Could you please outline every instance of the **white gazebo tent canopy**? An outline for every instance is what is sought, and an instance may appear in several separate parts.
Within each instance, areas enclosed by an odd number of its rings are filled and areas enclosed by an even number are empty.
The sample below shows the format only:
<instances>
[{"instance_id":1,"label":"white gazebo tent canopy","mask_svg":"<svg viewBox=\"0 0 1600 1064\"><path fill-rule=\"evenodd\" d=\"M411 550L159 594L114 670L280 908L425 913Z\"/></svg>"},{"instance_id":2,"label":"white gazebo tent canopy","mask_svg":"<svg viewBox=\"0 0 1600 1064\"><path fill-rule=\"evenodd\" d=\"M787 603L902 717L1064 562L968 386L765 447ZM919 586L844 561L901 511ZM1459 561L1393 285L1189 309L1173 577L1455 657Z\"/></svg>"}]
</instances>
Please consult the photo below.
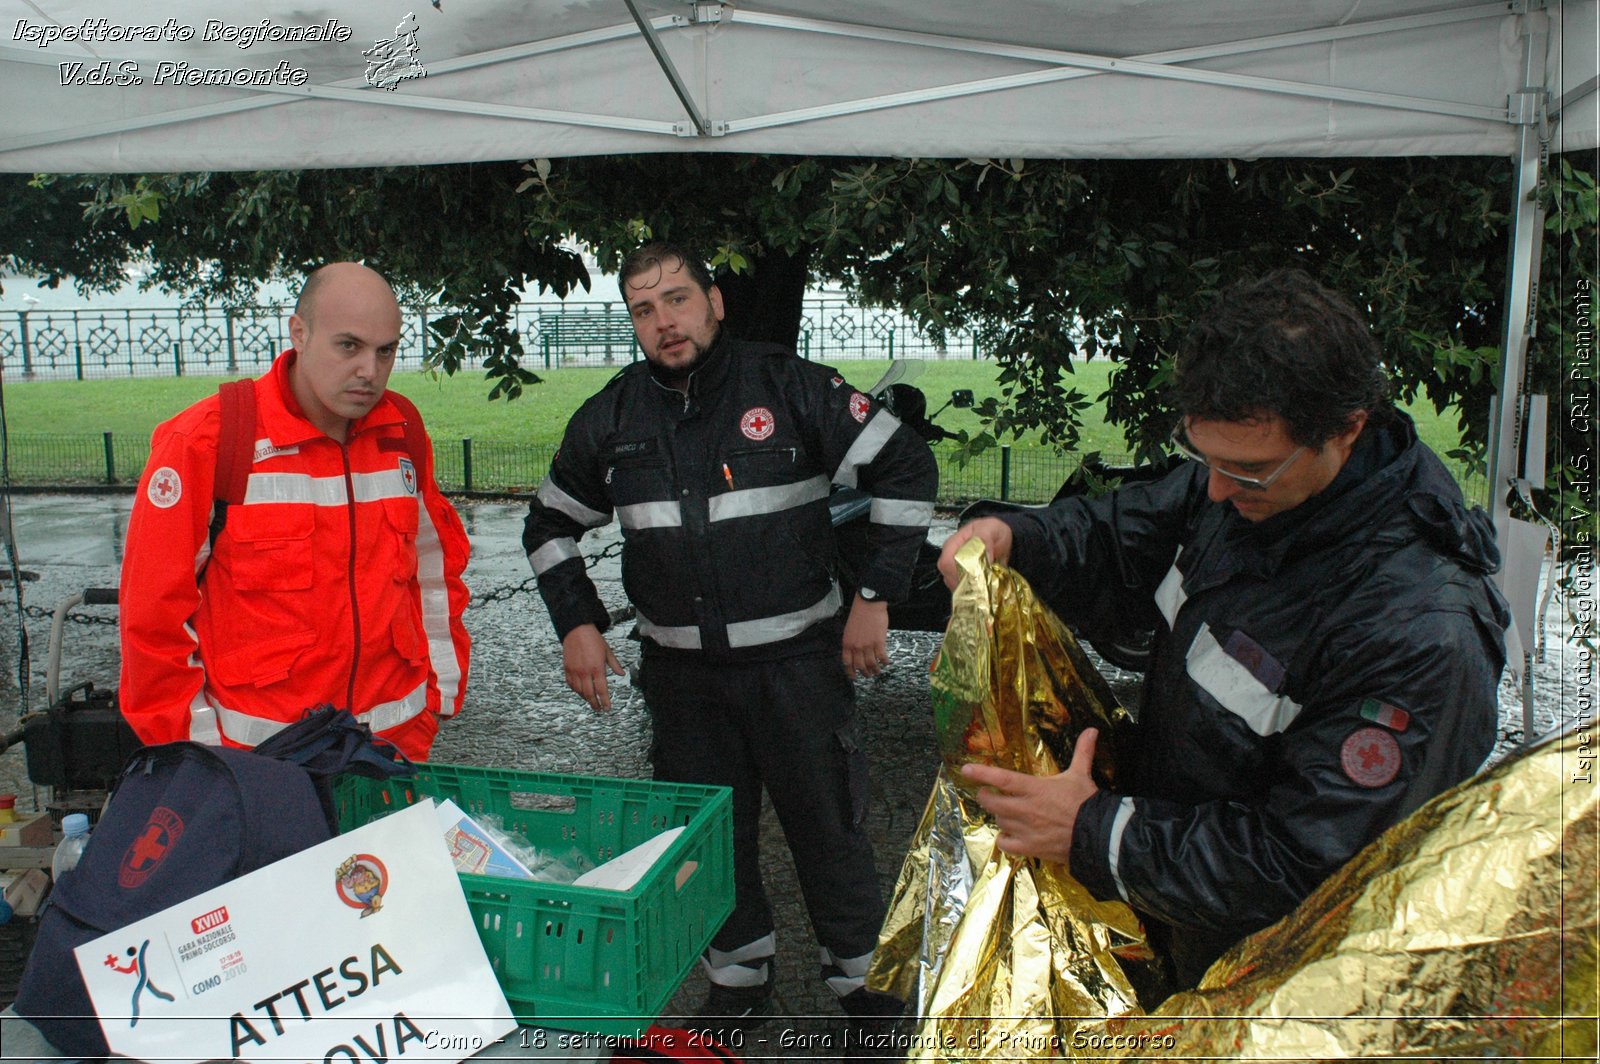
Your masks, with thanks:
<instances>
[{"instance_id":1,"label":"white gazebo tent canopy","mask_svg":"<svg viewBox=\"0 0 1600 1064\"><path fill-rule=\"evenodd\" d=\"M1542 479L1542 455L1517 454L1524 374L1541 221L1533 195L1545 154L1600 146L1597 0L1307 0L1270 4L1254 0L872 0L689 0L344 0L340 3L275 0L152 0L136 5L98 0L0 0L0 171L111 172L335 167L686 151L893 156L1087 158L1490 155L1510 158L1515 170L1505 341L1491 452L1491 509L1509 541L1504 490L1517 480Z\"/></svg>"},{"instance_id":2,"label":"white gazebo tent canopy","mask_svg":"<svg viewBox=\"0 0 1600 1064\"><path fill-rule=\"evenodd\" d=\"M1514 156L1522 125L1549 116L1556 144L1595 145L1595 2L1462 3L1442 0L1007 0L959 4L943 0L680 2L672 0L441 0L438 9L410 0L329 2L149 0L134 7L105 0L0 0L0 169L125 172L410 164L663 151L982 157L1219 157L1466 154ZM393 39L410 14L408 63L427 71L384 90L370 83L369 48ZM103 63L143 84L67 84ZM251 86L188 83L231 78L237 70L277 72L273 83ZM283 40L331 25L335 40ZM135 30L158 31L156 40L131 39Z\"/></svg>"}]
</instances>

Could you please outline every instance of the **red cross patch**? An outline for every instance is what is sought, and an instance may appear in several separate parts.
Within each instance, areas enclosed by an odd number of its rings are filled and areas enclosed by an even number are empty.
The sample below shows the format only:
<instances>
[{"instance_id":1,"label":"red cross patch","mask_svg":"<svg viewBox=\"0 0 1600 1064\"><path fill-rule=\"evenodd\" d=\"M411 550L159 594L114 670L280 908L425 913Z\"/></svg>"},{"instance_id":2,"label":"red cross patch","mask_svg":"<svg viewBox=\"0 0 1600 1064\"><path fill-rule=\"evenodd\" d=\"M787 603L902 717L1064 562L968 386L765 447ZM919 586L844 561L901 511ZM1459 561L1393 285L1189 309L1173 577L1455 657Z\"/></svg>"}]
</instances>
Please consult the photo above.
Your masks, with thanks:
<instances>
[{"instance_id":1,"label":"red cross patch","mask_svg":"<svg viewBox=\"0 0 1600 1064\"><path fill-rule=\"evenodd\" d=\"M175 469L164 465L152 474L147 487L147 497L152 504L159 508L170 508L180 500L182 493L181 479Z\"/></svg>"},{"instance_id":2,"label":"red cross patch","mask_svg":"<svg viewBox=\"0 0 1600 1064\"><path fill-rule=\"evenodd\" d=\"M165 859L171 848L183 835L184 823L181 817L169 808L159 805L150 814L144 828L129 846L122 857L118 872L118 885L125 889L132 889L143 883Z\"/></svg>"},{"instance_id":3,"label":"red cross patch","mask_svg":"<svg viewBox=\"0 0 1600 1064\"><path fill-rule=\"evenodd\" d=\"M1342 745L1340 753L1341 765L1349 779L1363 787L1374 788L1385 786L1395 778L1401 765L1401 755L1398 743L1393 734L1381 728L1367 726L1351 734Z\"/></svg>"},{"instance_id":4,"label":"red cross patch","mask_svg":"<svg viewBox=\"0 0 1600 1064\"><path fill-rule=\"evenodd\" d=\"M870 411L870 403L866 396L858 392L853 392L849 401L850 413L858 423L864 423Z\"/></svg>"},{"instance_id":5,"label":"red cross patch","mask_svg":"<svg viewBox=\"0 0 1600 1064\"><path fill-rule=\"evenodd\" d=\"M775 429L775 420L770 410L764 407L756 407L749 410L742 416L740 424L741 432L748 438L754 441L764 440L771 436Z\"/></svg>"}]
</instances>

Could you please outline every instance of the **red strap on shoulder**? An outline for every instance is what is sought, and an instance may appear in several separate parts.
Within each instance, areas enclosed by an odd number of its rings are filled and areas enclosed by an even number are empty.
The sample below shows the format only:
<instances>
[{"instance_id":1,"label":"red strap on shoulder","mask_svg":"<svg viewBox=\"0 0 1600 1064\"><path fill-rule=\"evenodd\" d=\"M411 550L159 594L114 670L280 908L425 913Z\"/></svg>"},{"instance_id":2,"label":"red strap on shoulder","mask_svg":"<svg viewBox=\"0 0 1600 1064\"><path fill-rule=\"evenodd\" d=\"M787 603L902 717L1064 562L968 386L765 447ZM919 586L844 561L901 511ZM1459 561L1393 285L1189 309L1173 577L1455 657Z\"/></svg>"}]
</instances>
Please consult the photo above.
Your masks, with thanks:
<instances>
[{"instance_id":1,"label":"red strap on shoulder","mask_svg":"<svg viewBox=\"0 0 1600 1064\"><path fill-rule=\"evenodd\" d=\"M414 462L418 463L420 469L424 462L430 470L432 466L432 457L423 427L421 416L414 404L406 397L391 389L386 394L405 419L403 427L407 449Z\"/></svg>"},{"instance_id":2,"label":"red strap on shoulder","mask_svg":"<svg viewBox=\"0 0 1600 1064\"><path fill-rule=\"evenodd\" d=\"M256 417L254 381L246 379L223 383L219 388L221 419L213 495L215 500L229 504L238 504L244 501L254 453Z\"/></svg>"}]
</instances>

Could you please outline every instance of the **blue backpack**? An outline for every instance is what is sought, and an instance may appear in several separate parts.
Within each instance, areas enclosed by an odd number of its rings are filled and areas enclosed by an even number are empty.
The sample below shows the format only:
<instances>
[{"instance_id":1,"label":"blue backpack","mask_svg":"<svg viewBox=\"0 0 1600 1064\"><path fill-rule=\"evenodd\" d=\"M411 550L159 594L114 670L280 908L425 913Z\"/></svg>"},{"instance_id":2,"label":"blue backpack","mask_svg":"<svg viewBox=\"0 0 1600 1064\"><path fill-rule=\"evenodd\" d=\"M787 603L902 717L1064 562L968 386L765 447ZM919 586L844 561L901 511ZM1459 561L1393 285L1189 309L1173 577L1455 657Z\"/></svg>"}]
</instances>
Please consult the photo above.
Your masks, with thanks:
<instances>
[{"instance_id":1,"label":"blue backpack","mask_svg":"<svg viewBox=\"0 0 1600 1064\"><path fill-rule=\"evenodd\" d=\"M62 875L44 912L13 1008L60 1050L81 1057L104 1057L109 1051L72 952L79 945L330 838L338 832L324 795L332 777L346 770L374 777L408 774L414 766L347 713L323 709L250 751L182 742L143 747L132 755L76 869Z\"/></svg>"}]
</instances>

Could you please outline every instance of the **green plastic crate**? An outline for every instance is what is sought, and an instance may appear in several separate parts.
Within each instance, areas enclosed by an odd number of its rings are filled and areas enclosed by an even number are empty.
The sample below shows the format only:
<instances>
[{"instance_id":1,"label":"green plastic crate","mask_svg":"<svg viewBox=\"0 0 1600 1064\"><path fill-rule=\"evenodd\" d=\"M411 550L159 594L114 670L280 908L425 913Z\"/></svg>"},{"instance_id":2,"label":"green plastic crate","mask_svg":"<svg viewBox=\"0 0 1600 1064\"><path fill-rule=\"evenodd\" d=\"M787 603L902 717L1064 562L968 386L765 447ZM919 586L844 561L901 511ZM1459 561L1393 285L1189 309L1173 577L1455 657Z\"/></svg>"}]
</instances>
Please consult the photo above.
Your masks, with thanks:
<instances>
[{"instance_id":1,"label":"green plastic crate","mask_svg":"<svg viewBox=\"0 0 1600 1064\"><path fill-rule=\"evenodd\" d=\"M719 787L425 764L410 778L382 782L346 776L337 792L340 830L353 829L426 797L454 800L467 814L492 814L535 846L562 852L576 845L599 864L672 827L685 825L684 832L631 891L617 891L469 874L459 876L480 938L513 1012L521 1022L560 1029L632 1036L656 1018L734 906L731 790Z\"/></svg>"}]
</instances>

